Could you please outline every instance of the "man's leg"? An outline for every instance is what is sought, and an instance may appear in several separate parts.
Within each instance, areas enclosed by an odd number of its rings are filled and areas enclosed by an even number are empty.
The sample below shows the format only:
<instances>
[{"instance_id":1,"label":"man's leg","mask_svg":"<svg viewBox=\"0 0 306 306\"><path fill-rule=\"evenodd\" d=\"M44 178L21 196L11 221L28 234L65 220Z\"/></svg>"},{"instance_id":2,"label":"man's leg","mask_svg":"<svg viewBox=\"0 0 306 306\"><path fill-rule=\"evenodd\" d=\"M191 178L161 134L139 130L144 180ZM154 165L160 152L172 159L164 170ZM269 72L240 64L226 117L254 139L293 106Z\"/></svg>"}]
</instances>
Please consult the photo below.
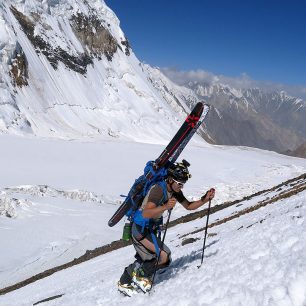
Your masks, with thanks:
<instances>
[{"instance_id":1,"label":"man's leg","mask_svg":"<svg viewBox=\"0 0 306 306\"><path fill-rule=\"evenodd\" d=\"M135 286L133 286L132 274L133 272L139 264L136 259L136 261L135 262L126 267L125 268L123 274L122 274L118 283L118 290L124 294L130 296L137 293Z\"/></svg>"},{"instance_id":2,"label":"man's leg","mask_svg":"<svg viewBox=\"0 0 306 306\"><path fill-rule=\"evenodd\" d=\"M132 231L132 242L137 253L136 258L140 263L140 259L143 261L139 268L134 270L132 277L134 282L145 292L150 290L151 286L151 277L153 276L155 269L163 268L169 265L171 261L171 252L165 244L162 246L162 242L159 238L155 237L159 248L159 251L162 248L159 263L156 268L157 256L156 252L157 252L151 233L146 232L142 235L139 234L137 226ZM133 235L134 231L135 235Z\"/></svg>"}]
</instances>

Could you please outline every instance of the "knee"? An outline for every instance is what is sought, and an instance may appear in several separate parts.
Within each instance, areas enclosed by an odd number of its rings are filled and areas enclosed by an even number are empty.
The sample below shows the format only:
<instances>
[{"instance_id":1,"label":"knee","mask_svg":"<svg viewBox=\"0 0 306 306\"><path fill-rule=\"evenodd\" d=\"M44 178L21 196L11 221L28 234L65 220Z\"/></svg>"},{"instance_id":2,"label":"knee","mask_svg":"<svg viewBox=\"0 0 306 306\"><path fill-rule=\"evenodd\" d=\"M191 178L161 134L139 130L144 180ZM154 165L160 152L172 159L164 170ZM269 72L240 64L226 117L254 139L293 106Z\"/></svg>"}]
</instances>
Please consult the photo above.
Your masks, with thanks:
<instances>
[{"instance_id":1,"label":"knee","mask_svg":"<svg viewBox=\"0 0 306 306\"><path fill-rule=\"evenodd\" d=\"M164 251L162 251L161 254L159 263L160 265L164 265L169 266L172 260L171 257L171 253L167 253Z\"/></svg>"},{"instance_id":2,"label":"knee","mask_svg":"<svg viewBox=\"0 0 306 306\"><path fill-rule=\"evenodd\" d=\"M167 260L167 262L165 264L167 268L171 263L172 262L171 253L168 253L170 254L166 254L168 255Z\"/></svg>"},{"instance_id":3,"label":"knee","mask_svg":"<svg viewBox=\"0 0 306 306\"><path fill-rule=\"evenodd\" d=\"M172 261L171 256L171 254L167 254L167 256L165 262L160 262L158 266L158 269L162 269L166 268L170 265Z\"/></svg>"},{"instance_id":4,"label":"knee","mask_svg":"<svg viewBox=\"0 0 306 306\"><path fill-rule=\"evenodd\" d=\"M168 267L171 263L172 262L171 253L167 254L169 253L166 253L167 255L166 261L164 262L163 267Z\"/></svg>"}]
</instances>

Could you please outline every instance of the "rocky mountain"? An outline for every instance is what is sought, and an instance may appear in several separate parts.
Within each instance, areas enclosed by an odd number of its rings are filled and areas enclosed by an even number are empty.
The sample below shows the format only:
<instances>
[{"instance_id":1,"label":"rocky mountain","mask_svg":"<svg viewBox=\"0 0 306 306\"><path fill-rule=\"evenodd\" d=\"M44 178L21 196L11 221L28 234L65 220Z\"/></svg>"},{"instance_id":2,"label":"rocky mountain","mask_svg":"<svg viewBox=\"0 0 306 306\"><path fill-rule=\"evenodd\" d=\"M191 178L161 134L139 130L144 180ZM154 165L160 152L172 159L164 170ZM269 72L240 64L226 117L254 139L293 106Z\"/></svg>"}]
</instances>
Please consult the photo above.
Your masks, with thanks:
<instances>
[{"instance_id":1,"label":"rocky mountain","mask_svg":"<svg viewBox=\"0 0 306 306\"><path fill-rule=\"evenodd\" d=\"M247 146L276 151L282 153L288 149L292 150L306 141L306 126L305 122L306 114L306 102L299 98L291 97L282 91L270 91L257 88L241 89L222 84L216 82L212 84L195 82L189 82L182 86L174 86L165 75L157 68L153 68L148 65L141 65L146 70L149 76L148 80L164 95L169 94L177 100L183 100L188 106L198 100L203 100L212 105L212 108L206 121L205 132L202 136L209 142L214 144Z\"/></svg>"},{"instance_id":2,"label":"rocky mountain","mask_svg":"<svg viewBox=\"0 0 306 306\"><path fill-rule=\"evenodd\" d=\"M288 96L285 92L267 91L258 88L242 89L236 89L226 85L218 84L200 84L195 82L187 84L198 96L214 106L214 110L210 115L207 122L207 128L214 141L219 144L238 145L242 145L255 147L282 152L290 148L294 148L306 141L306 126L305 122L306 114L306 102L298 98Z\"/></svg>"},{"instance_id":3,"label":"rocky mountain","mask_svg":"<svg viewBox=\"0 0 306 306\"><path fill-rule=\"evenodd\" d=\"M109 137L120 137L145 142L162 142L169 138L180 124L189 109L184 100L174 98L171 94L162 93L149 82L147 72L142 66L131 49L129 42L120 28L120 22L114 13L101 0L48 0L44 1L34 0L9 0L0 3L0 72L0 131L4 133L31 134L43 137L53 137L71 139Z\"/></svg>"},{"instance_id":4,"label":"rocky mountain","mask_svg":"<svg viewBox=\"0 0 306 306\"><path fill-rule=\"evenodd\" d=\"M306 143L303 144L299 146L294 150L289 150L285 152L285 154L298 157L305 158L306 158Z\"/></svg>"}]
</instances>

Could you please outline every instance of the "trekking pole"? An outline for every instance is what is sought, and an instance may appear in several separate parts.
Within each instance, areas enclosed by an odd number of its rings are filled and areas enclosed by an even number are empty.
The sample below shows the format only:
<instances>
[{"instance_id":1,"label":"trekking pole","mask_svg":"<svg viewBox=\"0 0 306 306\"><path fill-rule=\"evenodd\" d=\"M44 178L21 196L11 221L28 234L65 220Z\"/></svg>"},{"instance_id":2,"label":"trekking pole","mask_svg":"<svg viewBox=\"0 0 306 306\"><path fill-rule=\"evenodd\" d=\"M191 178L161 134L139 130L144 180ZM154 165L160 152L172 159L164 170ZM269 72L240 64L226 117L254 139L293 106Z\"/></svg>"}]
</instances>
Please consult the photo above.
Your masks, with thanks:
<instances>
[{"instance_id":1,"label":"trekking pole","mask_svg":"<svg viewBox=\"0 0 306 306\"><path fill-rule=\"evenodd\" d=\"M209 199L209 203L208 207L207 216L206 225L204 239L202 253L201 264L197 267L200 268L203 262L204 257L204 253L206 241L207 233L208 223L210 211L211 201L211 199Z\"/></svg>"},{"instance_id":2,"label":"trekking pole","mask_svg":"<svg viewBox=\"0 0 306 306\"><path fill-rule=\"evenodd\" d=\"M152 278L152 282L150 291L150 293L153 287L155 277L157 270L158 263L160 258L160 255L164 245L164 241L165 239L168 226L172 210L172 207L169 211L167 221L165 226L165 230L162 240L161 247L160 247L158 256L155 266L154 273Z\"/></svg>"}]
</instances>

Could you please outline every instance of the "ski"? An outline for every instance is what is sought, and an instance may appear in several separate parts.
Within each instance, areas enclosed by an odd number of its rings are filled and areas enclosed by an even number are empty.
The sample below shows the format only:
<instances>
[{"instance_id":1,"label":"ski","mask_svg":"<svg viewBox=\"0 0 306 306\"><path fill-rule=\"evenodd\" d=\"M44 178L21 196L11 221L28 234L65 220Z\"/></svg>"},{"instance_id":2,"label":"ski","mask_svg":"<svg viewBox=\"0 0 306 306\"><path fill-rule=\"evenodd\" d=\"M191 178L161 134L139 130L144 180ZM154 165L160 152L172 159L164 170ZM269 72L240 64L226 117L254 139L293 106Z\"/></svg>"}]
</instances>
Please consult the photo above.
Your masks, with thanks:
<instances>
[{"instance_id":1,"label":"ski","mask_svg":"<svg viewBox=\"0 0 306 306\"><path fill-rule=\"evenodd\" d=\"M191 138L202 123L207 114L209 110L209 105L205 104L199 101L195 106L191 112L187 117L182 125L175 135L157 159L153 163L154 170L157 171L166 165L168 161L174 162L179 156ZM111 227L115 225L120 221L130 208L132 204L132 201L126 199L117 210L111 218L107 224ZM142 190L141 185L138 191L132 195L132 199L136 197ZM151 179L152 173L148 172L145 177L149 180Z\"/></svg>"},{"instance_id":2,"label":"ski","mask_svg":"<svg viewBox=\"0 0 306 306\"><path fill-rule=\"evenodd\" d=\"M187 117L181 127L158 158L155 160L155 164L157 168L160 168L164 166L172 155L173 155L178 148L184 141L188 136L199 121L204 109L204 105L202 102L198 102L195 106L192 111Z\"/></svg>"},{"instance_id":3,"label":"ski","mask_svg":"<svg viewBox=\"0 0 306 306\"><path fill-rule=\"evenodd\" d=\"M204 104L204 106L202 114L200 118L195 126L192 130L184 140L174 152L170 158L169 157L169 161L172 163L175 163L177 159L190 140L204 121L204 120L210 109L210 107L208 104Z\"/></svg>"}]
</instances>

